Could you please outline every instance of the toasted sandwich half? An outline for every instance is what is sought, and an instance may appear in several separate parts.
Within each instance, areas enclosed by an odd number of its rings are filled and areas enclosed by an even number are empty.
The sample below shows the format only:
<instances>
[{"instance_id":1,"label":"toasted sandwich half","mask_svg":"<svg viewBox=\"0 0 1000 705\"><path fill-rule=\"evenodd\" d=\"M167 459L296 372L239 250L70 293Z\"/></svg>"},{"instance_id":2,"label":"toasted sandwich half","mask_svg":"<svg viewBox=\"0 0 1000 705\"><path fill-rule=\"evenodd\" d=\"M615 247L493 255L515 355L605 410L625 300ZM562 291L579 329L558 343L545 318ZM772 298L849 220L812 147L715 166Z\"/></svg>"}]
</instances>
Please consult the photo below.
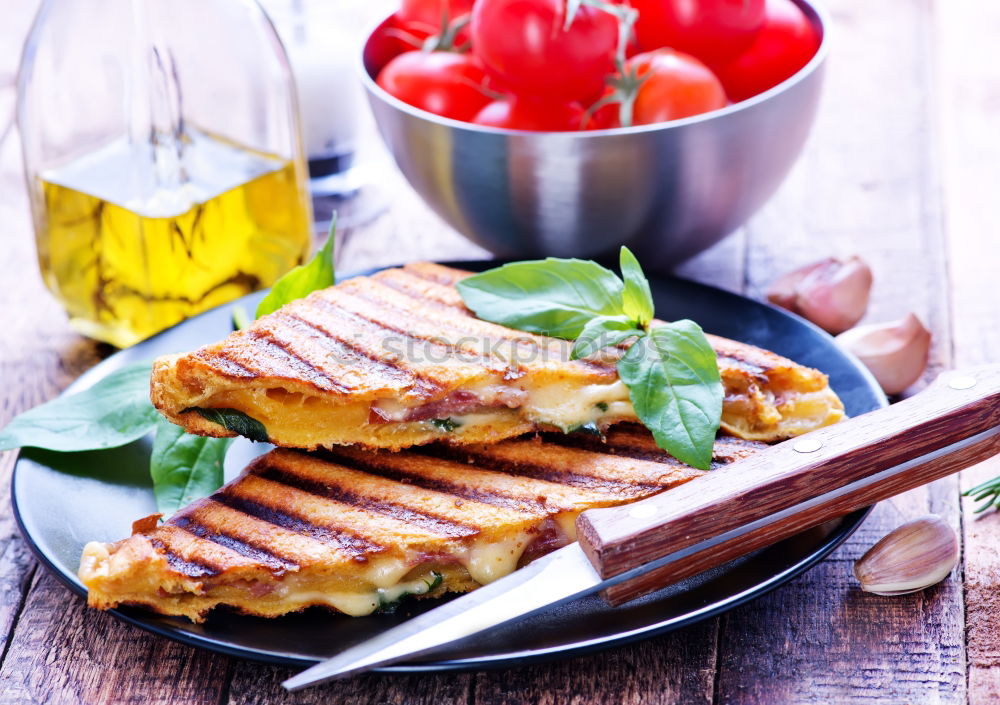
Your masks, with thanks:
<instances>
[{"instance_id":1,"label":"toasted sandwich half","mask_svg":"<svg viewBox=\"0 0 1000 705\"><path fill-rule=\"evenodd\" d=\"M615 364L623 349L610 348L599 359L569 360L570 342L517 331L477 319L464 305L453 284L470 273L429 263L417 263L346 281L289 304L223 340L190 353L159 358L154 365L151 395L155 406L171 421L201 435L230 436L252 427L252 433L279 446L306 449L356 444L374 448L400 449L441 439L458 444L494 442L537 430L593 428L636 419L625 385L618 379ZM843 406L822 373L755 347L712 336L725 389L722 428L742 438L769 441L787 438L834 422L843 417Z\"/></svg>"},{"instance_id":2,"label":"toasted sandwich half","mask_svg":"<svg viewBox=\"0 0 1000 705\"><path fill-rule=\"evenodd\" d=\"M84 548L79 574L89 591L88 604L102 610L129 603L200 622L216 606L225 605L244 613L272 617L318 605L356 616L392 608L405 595L429 596L467 591L506 575L525 562L575 540L575 519L584 509L624 504L676 486L703 474L660 451L646 429L626 423L610 430L606 442L583 433L511 440L492 445L452 446L440 443L396 454L344 447L314 455L283 449L274 450L252 462L243 474L211 496L186 507L158 527L158 514L136 522L131 537L110 545L93 541ZM758 452L765 445L722 435L716 442L713 465L718 466Z\"/></svg>"}]
</instances>

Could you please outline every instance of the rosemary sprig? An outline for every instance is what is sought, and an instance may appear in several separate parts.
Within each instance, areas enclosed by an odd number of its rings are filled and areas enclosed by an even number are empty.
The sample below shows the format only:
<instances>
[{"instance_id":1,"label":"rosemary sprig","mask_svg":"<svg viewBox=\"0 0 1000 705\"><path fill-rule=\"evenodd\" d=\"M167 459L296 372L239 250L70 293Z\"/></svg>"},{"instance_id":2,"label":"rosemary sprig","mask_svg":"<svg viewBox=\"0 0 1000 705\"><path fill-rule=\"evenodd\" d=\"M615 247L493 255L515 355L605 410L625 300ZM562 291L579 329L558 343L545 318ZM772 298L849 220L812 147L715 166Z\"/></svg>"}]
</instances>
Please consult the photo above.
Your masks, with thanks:
<instances>
[{"instance_id":1,"label":"rosemary sprig","mask_svg":"<svg viewBox=\"0 0 1000 705\"><path fill-rule=\"evenodd\" d=\"M963 496L971 496L977 502L983 502L980 506L975 509L975 513L980 513L992 507L1000 507L1000 475L963 492Z\"/></svg>"}]
</instances>

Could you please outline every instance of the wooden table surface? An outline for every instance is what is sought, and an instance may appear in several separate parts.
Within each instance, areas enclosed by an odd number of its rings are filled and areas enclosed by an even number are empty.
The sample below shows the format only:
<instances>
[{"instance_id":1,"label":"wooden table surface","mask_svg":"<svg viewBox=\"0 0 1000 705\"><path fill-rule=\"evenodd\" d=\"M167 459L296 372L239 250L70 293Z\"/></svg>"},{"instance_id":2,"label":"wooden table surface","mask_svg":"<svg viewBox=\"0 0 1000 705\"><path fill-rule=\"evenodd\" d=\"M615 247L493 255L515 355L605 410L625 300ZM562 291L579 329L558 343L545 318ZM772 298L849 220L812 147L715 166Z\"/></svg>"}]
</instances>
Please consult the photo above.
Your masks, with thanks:
<instances>
[{"instance_id":1,"label":"wooden table surface","mask_svg":"<svg viewBox=\"0 0 1000 705\"><path fill-rule=\"evenodd\" d=\"M278 684L290 671L203 652L150 635L86 606L36 563L19 534L5 498L0 505L0 703L221 703L255 705L286 703L559 703L683 703L988 703L1000 701L1000 514L975 517L959 490L1000 473L1000 457L961 474L879 505L860 530L829 559L788 585L725 615L663 637L585 657L515 670L451 675L369 676L288 696ZM678 270L687 276L757 297L776 274L823 256L859 253L873 266L876 283L868 321L882 321L915 311L935 333L930 376L945 368L1000 361L1000 306L994 286L1000 278L1000 230L1000 63L996 59L1000 4L973 0L828 0L835 37L824 102L806 153L773 201L740 232ZM12 130L13 74L33 3L6 2L0 29L0 369L0 424L55 394L111 350L75 334L39 279L21 174L17 132ZM942 515L962 536L963 562L943 584L918 594L889 598L862 593L850 573L854 559L899 522L930 512ZM388 166L378 180L393 207L376 222L348 233L338 261L343 270L420 258L458 258L483 254L435 219ZM6 496L15 453L0 454L0 493Z\"/></svg>"}]
</instances>

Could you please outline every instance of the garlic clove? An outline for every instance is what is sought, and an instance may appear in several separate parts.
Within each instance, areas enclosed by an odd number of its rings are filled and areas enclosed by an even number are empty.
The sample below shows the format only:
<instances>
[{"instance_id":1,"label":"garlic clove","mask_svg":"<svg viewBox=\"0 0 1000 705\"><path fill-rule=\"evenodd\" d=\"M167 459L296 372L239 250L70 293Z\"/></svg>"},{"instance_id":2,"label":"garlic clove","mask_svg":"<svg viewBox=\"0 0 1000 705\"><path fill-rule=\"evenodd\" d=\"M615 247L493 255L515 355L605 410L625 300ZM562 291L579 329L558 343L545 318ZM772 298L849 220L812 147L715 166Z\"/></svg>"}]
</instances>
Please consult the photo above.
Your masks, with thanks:
<instances>
[{"instance_id":1,"label":"garlic clove","mask_svg":"<svg viewBox=\"0 0 1000 705\"><path fill-rule=\"evenodd\" d=\"M858 257L854 256L844 260L829 258L804 266L777 279L768 290L767 296L769 301L799 314L833 334L841 333L855 325L864 315L868 306L873 279L870 267Z\"/></svg>"},{"instance_id":2,"label":"garlic clove","mask_svg":"<svg viewBox=\"0 0 1000 705\"><path fill-rule=\"evenodd\" d=\"M872 272L866 263L856 256L845 261L816 268L804 277L797 288L796 309L806 318L832 334L844 332L858 323L867 311L873 280Z\"/></svg>"},{"instance_id":3,"label":"garlic clove","mask_svg":"<svg viewBox=\"0 0 1000 705\"><path fill-rule=\"evenodd\" d=\"M836 343L856 355L871 371L885 392L890 395L900 393L920 378L927 365L932 335L916 315L911 313L898 322L860 326L837 336Z\"/></svg>"},{"instance_id":4,"label":"garlic clove","mask_svg":"<svg viewBox=\"0 0 1000 705\"><path fill-rule=\"evenodd\" d=\"M830 263L837 261L832 258L828 258L804 266L785 274L773 281L767 291L766 296L771 303L796 313L796 302L798 295L798 287L806 276L818 268L826 266Z\"/></svg>"},{"instance_id":5,"label":"garlic clove","mask_svg":"<svg viewBox=\"0 0 1000 705\"><path fill-rule=\"evenodd\" d=\"M959 551L957 536L951 527L938 516L929 515L906 523L893 530L874 545L855 563L854 573L864 591L882 595L900 595L918 591L936 584L948 576L958 561Z\"/></svg>"}]
</instances>

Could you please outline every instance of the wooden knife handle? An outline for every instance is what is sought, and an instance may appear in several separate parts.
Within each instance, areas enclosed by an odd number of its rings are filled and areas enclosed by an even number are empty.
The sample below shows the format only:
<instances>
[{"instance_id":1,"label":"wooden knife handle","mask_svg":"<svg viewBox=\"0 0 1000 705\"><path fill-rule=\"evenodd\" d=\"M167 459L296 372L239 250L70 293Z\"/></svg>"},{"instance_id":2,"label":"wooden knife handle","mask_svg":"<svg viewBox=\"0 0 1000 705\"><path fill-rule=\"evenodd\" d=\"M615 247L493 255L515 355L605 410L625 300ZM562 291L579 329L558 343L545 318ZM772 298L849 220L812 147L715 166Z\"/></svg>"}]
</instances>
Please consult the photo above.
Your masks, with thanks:
<instances>
[{"instance_id":1,"label":"wooden knife handle","mask_svg":"<svg viewBox=\"0 0 1000 705\"><path fill-rule=\"evenodd\" d=\"M616 605L699 573L837 517L961 470L1000 452L1000 433L973 438L1000 425L1000 366L991 366L942 374L930 387L910 399L784 442L755 455L709 473L679 487L630 505L585 511L577 521L578 539L597 571L606 579L658 559L673 555L664 566L605 590L605 599ZM968 438L967 446L929 461L919 458Z\"/></svg>"}]
</instances>

